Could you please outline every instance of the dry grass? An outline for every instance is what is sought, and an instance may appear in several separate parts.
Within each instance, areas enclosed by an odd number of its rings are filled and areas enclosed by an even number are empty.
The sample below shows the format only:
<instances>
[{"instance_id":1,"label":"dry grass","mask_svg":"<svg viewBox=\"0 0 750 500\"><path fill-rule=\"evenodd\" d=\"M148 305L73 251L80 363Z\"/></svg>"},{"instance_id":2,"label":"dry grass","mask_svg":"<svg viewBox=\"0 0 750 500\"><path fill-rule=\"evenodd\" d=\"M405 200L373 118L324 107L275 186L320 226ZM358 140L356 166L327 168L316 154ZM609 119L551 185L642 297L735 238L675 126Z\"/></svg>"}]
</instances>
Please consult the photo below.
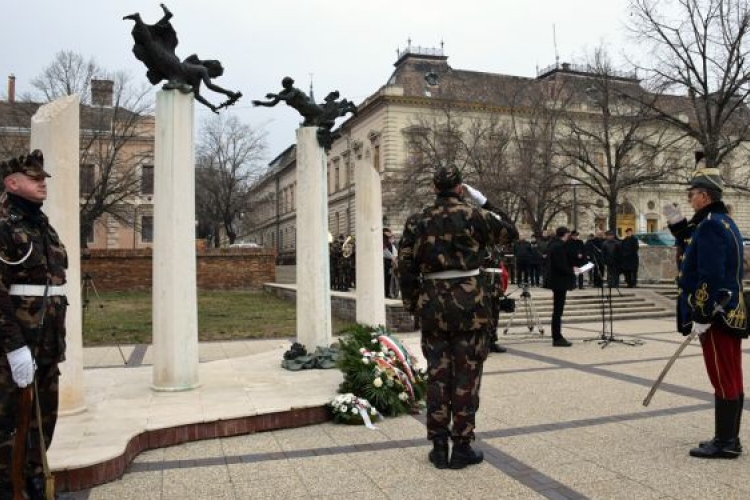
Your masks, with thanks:
<instances>
[{"instance_id":1,"label":"dry grass","mask_svg":"<svg viewBox=\"0 0 750 500\"><path fill-rule=\"evenodd\" d=\"M230 291L210 291L198 292L198 328L200 341L263 338L275 338L294 337L296 328L296 312L294 303L280 299L266 292L255 290L234 290ZM88 305L84 308L83 341L86 346L120 343L151 343L152 317L152 302L150 292L108 292L90 298ZM333 331L338 332L350 323L333 317Z\"/></svg>"}]
</instances>

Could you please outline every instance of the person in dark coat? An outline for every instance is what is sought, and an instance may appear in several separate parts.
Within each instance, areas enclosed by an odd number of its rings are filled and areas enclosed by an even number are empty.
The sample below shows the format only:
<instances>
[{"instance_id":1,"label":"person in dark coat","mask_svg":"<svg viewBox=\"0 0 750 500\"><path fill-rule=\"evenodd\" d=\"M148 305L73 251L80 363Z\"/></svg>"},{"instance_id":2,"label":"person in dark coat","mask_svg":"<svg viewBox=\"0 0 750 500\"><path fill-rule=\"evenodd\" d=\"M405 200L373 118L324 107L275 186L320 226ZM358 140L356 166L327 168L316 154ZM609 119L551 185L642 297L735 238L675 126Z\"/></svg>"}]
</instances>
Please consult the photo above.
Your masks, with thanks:
<instances>
[{"instance_id":1,"label":"person in dark coat","mask_svg":"<svg viewBox=\"0 0 750 500\"><path fill-rule=\"evenodd\" d=\"M561 333L561 320L566 300L567 291L575 287L575 268L571 262L568 249L566 245L570 233L567 227L562 226L557 228L555 232L556 237L552 239L548 248L548 256L547 260L548 268L548 276L547 285L553 292L553 311L551 323L553 346L558 347L568 347L572 345Z\"/></svg>"},{"instance_id":2,"label":"person in dark coat","mask_svg":"<svg viewBox=\"0 0 750 500\"><path fill-rule=\"evenodd\" d=\"M589 271L589 286L600 287L602 283L601 280L601 271L600 267L601 257L601 240L598 240L594 233L590 233L588 236L584 246L585 250L585 254L588 261L594 263L594 268Z\"/></svg>"},{"instance_id":3,"label":"person in dark coat","mask_svg":"<svg viewBox=\"0 0 750 500\"><path fill-rule=\"evenodd\" d=\"M744 266L742 236L722 199L723 183L718 168L708 168L700 161L688 188L688 199L695 213L688 222L676 206L668 203L663 210L681 253L678 283L680 294L678 298L678 329L683 335L696 334L700 341L708 377L714 389L715 403L713 440L701 442L688 453L693 457L715 459L735 459L743 452L739 436L744 403L744 395L741 340L747 337L747 305L744 299L742 281Z\"/></svg>"},{"instance_id":4,"label":"person in dark coat","mask_svg":"<svg viewBox=\"0 0 750 500\"><path fill-rule=\"evenodd\" d=\"M585 253L585 246L584 242L580 240L578 231L574 230L570 233L570 236L566 243L568 249L570 262L576 267L582 267L587 261ZM584 277L582 273L577 275L575 283L579 289L583 289Z\"/></svg>"},{"instance_id":5,"label":"person in dark coat","mask_svg":"<svg viewBox=\"0 0 750 500\"><path fill-rule=\"evenodd\" d=\"M544 260L541 253L535 236L532 236L529 241L530 245L530 255L529 274L530 286L539 287L541 283L542 267L544 263Z\"/></svg>"},{"instance_id":6,"label":"person in dark coat","mask_svg":"<svg viewBox=\"0 0 750 500\"><path fill-rule=\"evenodd\" d=\"M619 288L620 261L622 257L621 252L620 243L616 238L615 232L611 230L605 232L605 239L602 245L602 250L603 262L606 268L607 276L607 285L612 288Z\"/></svg>"},{"instance_id":7,"label":"person in dark coat","mask_svg":"<svg viewBox=\"0 0 750 500\"><path fill-rule=\"evenodd\" d=\"M627 228L625 233L626 237L622 241L620 246L621 250L621 257L620 270L623 274L628 288L633 288L637 286L637 275L639 264L639 244L638 239L634 236L631 228Z\"/></svg>"},{"instance_id":8,"label":"person in dark coat","mask_svg":"<svg viewBox=\"0 0 750 500\"><path fill-rule=\"evenodd\" d=\"M519 240L514 244L513 251L515 257L517 272L517 283L520 285L526 283L530 283L530 268L532 253L531 243L523 236L520 236Z\"/></svg>"}]
</instances>

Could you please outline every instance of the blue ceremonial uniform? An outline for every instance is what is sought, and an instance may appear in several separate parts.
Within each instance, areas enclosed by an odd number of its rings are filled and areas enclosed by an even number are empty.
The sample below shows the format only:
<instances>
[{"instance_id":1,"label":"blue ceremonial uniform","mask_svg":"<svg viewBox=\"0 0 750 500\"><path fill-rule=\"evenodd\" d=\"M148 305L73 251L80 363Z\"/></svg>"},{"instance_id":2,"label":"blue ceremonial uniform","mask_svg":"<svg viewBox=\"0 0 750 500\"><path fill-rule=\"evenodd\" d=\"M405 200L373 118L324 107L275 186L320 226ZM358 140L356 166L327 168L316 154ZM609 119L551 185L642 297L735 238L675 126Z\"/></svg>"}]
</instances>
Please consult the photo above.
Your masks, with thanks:
<instances>
[{"instance_id":1,"label":"blue ceremonial uniform","mask_svg":"<svg viewBox=\"0 0 750 500\"><path fill-rule=\"evenodd\" d=\"M690 333L693 321L700 323L721 323L728 333L744 337L747 323L745 304L742 295L742 281L744 270L742 237L735 223L728 214L723 202L712 204L697 212L690 221L684 220L670 228L677 239L677 244L681 251L678 285L680 290L678 310L678 327L681 333L686 334Z\"/></svg>"}]
</instances>

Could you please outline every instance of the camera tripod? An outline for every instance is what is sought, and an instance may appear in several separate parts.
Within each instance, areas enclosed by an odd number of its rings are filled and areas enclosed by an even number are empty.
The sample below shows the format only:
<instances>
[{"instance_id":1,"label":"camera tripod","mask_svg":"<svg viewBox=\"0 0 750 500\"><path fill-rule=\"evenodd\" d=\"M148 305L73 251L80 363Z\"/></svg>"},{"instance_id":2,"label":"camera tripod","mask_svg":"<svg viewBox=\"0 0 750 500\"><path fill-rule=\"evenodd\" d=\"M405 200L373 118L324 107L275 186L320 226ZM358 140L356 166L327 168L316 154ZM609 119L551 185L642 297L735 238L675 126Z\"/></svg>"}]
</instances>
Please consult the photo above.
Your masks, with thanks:
<instances>
[{"instance_id":1,"label":"camera tripod","mask_svg":"<svg viewBox=\"0 0 750 500\"><path fill-rule=\"evenodd\" d=\"M102 301L92 277L90 273L84 273L82 277L82 282L81 286L82 292L82 329L85 333L86 316L91 300L91 292L92 290L98 303L99 309L103 309L104 305ZM127 365L127 361L119 343L115 341L115 345L116 345L124 364Z\"/></svg>"},{"instance_id":2,"label":"camera tripod","mask_svg":"<svg viewBox=\"0 0 750 500\"><path fill-rule=\"evenodd\" d=\"M521 306L523 309L526 321L526 325L530 333L534 333L535 328L537 330L539 335L544 335L544 330L540 322L538 313L529 290L529 283L524 283L505 296L509 297L518 290L521 290L520 299L521 305L517 304L510 316L503 331L503 336L508 334L516 314Z\"/></svg>"}]
</instances>

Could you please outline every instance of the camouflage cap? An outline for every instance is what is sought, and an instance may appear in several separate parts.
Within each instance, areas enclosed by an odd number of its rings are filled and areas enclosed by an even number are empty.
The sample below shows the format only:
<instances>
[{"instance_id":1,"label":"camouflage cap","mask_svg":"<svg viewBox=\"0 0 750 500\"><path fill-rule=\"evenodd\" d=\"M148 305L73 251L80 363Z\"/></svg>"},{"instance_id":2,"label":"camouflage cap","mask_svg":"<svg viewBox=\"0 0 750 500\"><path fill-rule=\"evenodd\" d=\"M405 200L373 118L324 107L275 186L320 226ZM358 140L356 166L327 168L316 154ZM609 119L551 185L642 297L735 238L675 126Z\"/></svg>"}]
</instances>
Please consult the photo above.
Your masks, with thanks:
<instances>
[{"instance_id":1,"label":"camouflage cap","mask_svg":"<svg viewBox=\"0 0 750 500\"><path fill-rule=\"evenodd\" d=\"M22 155L0 163L0 170L3 178L15 173L22 173L31 177L51 177L49 173L44 170L44 162L43 153L37 149L26 155Z\"/></svg>"},{"instance_id":2,"label":"camouflage cap","mask_svg":"<svg viewBox=\"0 0 750 500\"><path fill-rule=\"evenodd\" d=\"M462 178L461 173L455 165L451 165L446 167L438 167L433 176L434 186L440 190L449 190L462 183Z\"/></svg>"}]
</instances>

